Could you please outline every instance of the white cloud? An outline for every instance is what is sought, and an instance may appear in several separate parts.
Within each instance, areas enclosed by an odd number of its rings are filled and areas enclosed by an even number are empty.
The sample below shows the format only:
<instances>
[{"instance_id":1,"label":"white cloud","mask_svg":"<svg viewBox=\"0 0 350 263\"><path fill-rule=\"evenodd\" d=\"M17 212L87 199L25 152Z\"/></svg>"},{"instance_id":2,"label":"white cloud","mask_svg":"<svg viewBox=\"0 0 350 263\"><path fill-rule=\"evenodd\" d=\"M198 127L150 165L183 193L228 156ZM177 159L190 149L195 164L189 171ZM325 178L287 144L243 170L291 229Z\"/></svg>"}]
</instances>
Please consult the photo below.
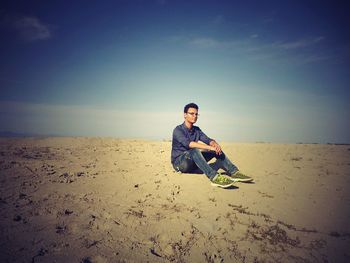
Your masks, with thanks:
<instances>
[{"instance_id":1,"label":"white cloud","mask_svg":"<svg viewBox=\"0 0 350 263\"><path fill-rule=\"evenodd\" d=\"M164 5L167 4L168 0L156 0L156 3L160 5Z\"/></svg>"},{"instance_id":2,"label":"white cloud","mask_svg":"<svg viewBox=\"0 0 350 263\"><path fill-rule=\"evenodd\" d=\"M195 38L191 40L190 40L189 44L195 46L195 47L204 48L215 48L224 47L224 43L220 41L210 38Z\"/></svg>"},{"instance_id":3,"label":"white cloud","mask_svg":"<svg viewBox=\"0 0 350 263\"><path fill-rule=\"evenodd\" d=\"M25 40L26 41L33 41L44 40L48 39L53 36L49 26L40 21L37 17L29 16L20 16L22 17L17 17L12 19L11 23L13 28L17 32L21 39Z\"/></svg>"},{"instance_id":4,"label":"white cloud","mask_svg":"<svg viewBox=\"0 0 350 263\"><path fill-rule=\"evenodd\" d=\"M222 15L218 15L212 20L212 24L215 25L219 25L223 24L224 20L224 16Z\"/></svg>"},{"instance_id":5,"label":"white cloud","mask_svg":"<svg viewBox=\"0 0 350 263\"><path fill-rule=\"evenodd\" d=\"M266 24L274 22L275 20L273 16L267 17L269 16L266 17L262 19L262 23L265 23Z\"/></svg>"},{"instance_id":6,"label":"white cloud","mask_svg":"<svg viewBox=\"0 0 350 263\"><path fill-rule=\"evenodd\" d=\"M227 50L235 52L236 54L246 56L247 59L252 60L265 60L283 63L304 64L317 62L332 59L332 57L329 53L321 52L320 49L314 49L318 44L326 38L321 36L299 39L293 41L265 42L256 34L253 34L246 38L230 40L222 40L214 38L206 37L187 38L178 39L178 41L184 41L189 45L201 49L212 49Z\"/></svg>"},{"instance_id":7,"label":"white cloud","mask_svg":"<svg viewBox=\"0 0 350 263\"><path fill-rule=\"evenodd\" d=\"M296 49L303 48L307 47L312 46L319 43L320 41L324 40L324 37L320 36L320 37L309 38L305 39L301 39L294 41L290 42L286 42L278 44L275 45L278 47L284 49Z\"/></svg>"},{"instance_id":8,"label":"white cloud","mask_svg":"<svg viewBox=\"0 0 350 263\"><path fill-rule=\"evenodd\" d=\"M273 49L277 48L286 50L293 49L297 49L304 48L310 46L315 45L324 40L324 36L304 39L299 39L294 41L288 42L260 43L255 40L259 37L258 34L253 34L249 36L249 39L231 40L221 40L213 38L207 37L200 37L189 39L188 42L190 45L195 46L201 48L223 48L221 49L237 48L238 47L243 48L246 50L253 51L270 48Z\"/></svg>"},{"instance_id":9,"label":"white cloud","mask_svg":"<svg viewBox=\"0 0 350 263\"><path fill-rule=\"evenodd\" d=\"M233 40L225 41L212 38L200 37L196 37L198 38L193 38L189 40L188 39L188 44L195 47L202 48L212 48L227 49L243 47L244 45L245 44L241 41L235 41Z\"/></svg>"}]
</instances>

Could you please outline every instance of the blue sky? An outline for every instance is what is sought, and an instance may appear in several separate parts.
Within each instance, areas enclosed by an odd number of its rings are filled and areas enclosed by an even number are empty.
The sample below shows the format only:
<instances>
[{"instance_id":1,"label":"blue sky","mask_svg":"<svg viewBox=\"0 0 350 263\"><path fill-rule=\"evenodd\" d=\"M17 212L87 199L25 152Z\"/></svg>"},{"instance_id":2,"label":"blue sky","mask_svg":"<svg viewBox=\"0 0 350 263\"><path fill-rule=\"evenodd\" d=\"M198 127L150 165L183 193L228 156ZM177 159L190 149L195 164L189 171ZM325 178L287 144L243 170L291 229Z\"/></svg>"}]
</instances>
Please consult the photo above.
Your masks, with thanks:
<instances>
[{"instance_id":1,"label":"blue sky","mask_svg":"<svg viewBox=\"0 0 350 263\"><path fill-rule=\"evenodd\" d=\"M197 124L210 136L220 141L319 142L350 143L349 65L350 53L350 36L346 25L349 8L342 1L230 1L120 0L116 1L75 1L64 3L60 1L2 1L0 8L0 89L0 130L43 134L129 137L159 139L170 139L173 128L183 120L182 110L185 103L196 102L199 106L201 115Z\"/></svg>"}]
</instances>

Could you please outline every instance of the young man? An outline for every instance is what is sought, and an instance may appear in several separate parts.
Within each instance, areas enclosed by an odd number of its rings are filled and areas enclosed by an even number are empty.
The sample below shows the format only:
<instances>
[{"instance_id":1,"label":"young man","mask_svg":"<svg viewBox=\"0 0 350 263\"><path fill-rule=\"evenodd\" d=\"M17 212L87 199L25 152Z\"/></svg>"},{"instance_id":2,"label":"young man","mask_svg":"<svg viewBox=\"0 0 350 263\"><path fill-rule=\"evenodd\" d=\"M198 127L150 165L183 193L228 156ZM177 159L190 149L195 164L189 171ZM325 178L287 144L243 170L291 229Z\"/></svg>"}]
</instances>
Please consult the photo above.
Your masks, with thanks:
<instances>
[{"instance_id":1,"label":"young man","mask_svg":"<svg viewBox=\"0 0 350 263\"><path fill-rule=\"evenodd\" d=\"M241 173L238 169L228 158L224 153L219 145L215 140L208 137L202 132L200 128L194 125L196 122L199 115L198 112L198 105L191 103L184 106L184 123L176 127L173 132L171 159L172 164L175 170L185 173L190 172L194 172L199 169L211 180L212 185L224 188L230 187L234 182L249 182L253 180L252 178ZM229 176L222 175L217 172L220 168L225 170ZM211 164L206 163L214 157L217 158L215 162Z\"/></svg>"}]
</instances>

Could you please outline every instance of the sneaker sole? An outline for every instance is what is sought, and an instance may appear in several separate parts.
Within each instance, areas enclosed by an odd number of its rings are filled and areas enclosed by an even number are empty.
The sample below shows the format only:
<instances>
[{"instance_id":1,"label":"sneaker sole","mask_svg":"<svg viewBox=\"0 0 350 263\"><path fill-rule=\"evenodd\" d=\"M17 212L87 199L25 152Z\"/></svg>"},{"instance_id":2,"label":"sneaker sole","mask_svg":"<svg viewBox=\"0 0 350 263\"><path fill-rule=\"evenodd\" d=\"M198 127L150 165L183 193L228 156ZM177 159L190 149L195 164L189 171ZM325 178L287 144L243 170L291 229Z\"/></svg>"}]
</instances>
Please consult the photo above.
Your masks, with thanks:
<instances>
[{"instance_id":1,"label":"sneaker sole","mask_svg":"<svg viewBox=\"0 0 350 263\"><path fill-rule=\"evenodd\" d=\"M222 185L211 182L211 185L217 187L223 188L227 188L233 186L234 182L233 182L230 184L226 185Z\"/></svg>"},{"instance_id":2,"label":"sneaker sole","mask_svg":"<svg viewBox=\"0 0 350 263\"><path fill-rule=\"evenodd\" d=\"M235 182L250 182L254 180L253 178L245 179L235 178L231 178L231 180L233 180Z\"/></svg>"}]
</instances>

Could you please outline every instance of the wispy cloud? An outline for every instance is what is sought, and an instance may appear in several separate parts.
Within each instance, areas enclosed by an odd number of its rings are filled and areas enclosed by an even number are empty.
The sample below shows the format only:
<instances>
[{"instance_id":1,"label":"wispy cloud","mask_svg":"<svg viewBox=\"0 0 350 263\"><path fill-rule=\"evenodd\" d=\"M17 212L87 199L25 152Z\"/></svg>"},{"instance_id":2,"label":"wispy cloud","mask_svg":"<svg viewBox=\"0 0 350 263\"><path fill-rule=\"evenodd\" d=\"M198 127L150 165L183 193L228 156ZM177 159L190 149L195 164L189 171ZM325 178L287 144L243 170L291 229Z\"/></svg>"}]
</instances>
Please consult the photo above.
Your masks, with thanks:
<instances>
[{"instance_id":1,"label":"wispy cloud","mask_svg":"<svg viewBox=\"0 0 350 263\"><path fill-rule=\"evenodd\" d=\"M294 49L303 48L315 45L324 40L324 37L321 36L317 37L304 39L300 39L295 41L287 42L280 43L275 45L276 47L284 49Z\"/></svg>"},{"instance_id":2,"label":"wispy cloud","mask_svg":"<svg viewBox=\"0 0 350 263\"><path fill-rule=\"evenodd\" d=\"M270 42L264 41L257 34L253 34L246 38L231 40L221 40L216 38L204 37L189 38L185 41L189 46L201 49L215 49L236 51L238 53L245 56L250 60L258 60L275 59L275 61L288 61L299 64L317 62L323 60L331 59L333 57L328 54L322 53L316 48L325 38L321 36L297 39L292 41L280 41ZM180 40L185 40L185 38L181 38Z\"/></svg>"},{"instance_id":3,"label":"wispy cloud","mask_svg":"<svg viewBox=\"0 0 350 263\"><path fill-rule=\"evenodd\" d=\"M49 25L46 24L42 22L39 18L32 16L16 16L18 17L14 17L7 19L7 24L9 24L13 30L15 30L18 35L22 40L31 42L35 41L44 40L48 39L52 37L52 31Z\"/></svg>"},{"instance_id":4,"label":"wispy cloud","mask_svg":"<svg viewBox=\"0 0 350 263\"><path fill-rule=\"evenodd\" d=\"M220 25L224 23L224 19L225 20L223 15L219 15L215 16L213 20L210 22L214 25Z\"/></svg>"},{"instance_id":5,"label":"wispy cloud","mask_svg":"<svg viewBox=\"0 0 350 263\"><path fill-rule=\"evenodd\" d=\"M193 47L205 49L205 48L226 49L238 48L247 47L247 40L225 40L217 39L209 37L197 37L193 38L187 39L187 44ZM252 45L252 43L249 44Z\"/></svg>"},{"instance_id":6,"label":"wispy cloud","mask_svg":"<svg viewBox=\"0 0 350 263\"><path fill-rule=\"evenodd\" d=\"M221 47L226 48L223 42L212 38L195 38L191 40L190 39L189 44L199 48L219 48Z\"/></svg>"},{"instance_id":7,"label":"wispy cloud","mask_svg":"<svg viewBox=\"0 0 350 263\"><path fill-rule=\"evenodd\" d=\"M168 0L156 0L156 3L160 5L164 5L167 4Z\"/></svg>"},{"instance_id":8,"label":"wispy cloud","mask_svg":"<svg viewBox=\"0 0 350 263\"><path fill-rule=\"evenodd\" d=\"M303 39L299 39L289 42L285 41L285 42L282 41L270 43L264 43L252 42L259 37L258 34L253 34L249 36L249 39L233 40L221 40L213 38L207 37L200 37L189 39L188 42L190 45L195 46L201 48L221 48L225 49L239 47L246 47L246 49L251 51L269 47L270 48L277 48L286 50L293 49L298 49L316 45L320 43L325 38L321 36L310 38Z\"/></svg>"}]
</instances>

